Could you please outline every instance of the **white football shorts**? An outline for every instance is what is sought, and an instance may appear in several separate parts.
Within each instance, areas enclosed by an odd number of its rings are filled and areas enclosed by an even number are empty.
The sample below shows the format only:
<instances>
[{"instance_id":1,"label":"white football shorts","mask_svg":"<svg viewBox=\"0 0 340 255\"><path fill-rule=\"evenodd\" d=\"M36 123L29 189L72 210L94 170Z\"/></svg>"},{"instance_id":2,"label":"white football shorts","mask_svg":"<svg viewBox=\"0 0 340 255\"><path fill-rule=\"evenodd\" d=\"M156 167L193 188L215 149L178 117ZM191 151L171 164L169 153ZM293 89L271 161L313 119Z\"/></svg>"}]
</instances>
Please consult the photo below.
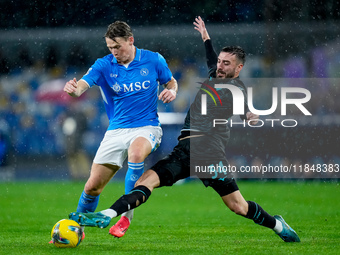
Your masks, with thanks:
<instances>
[{"instance_id":1,"label":"white football shorts","mask_svg":"<svg viewBox=\"0 0 340 255\"><path fill-rule=\"evenodd\" d=\"M139 137L144 137L150 142L153 152L160 146L162 135L162 128L158 126L143 126L145 127L130 128L126 128L111 130L106 131L103 139L97 151L93 162L97 164L106 164L117 165L120 169L123 165L123 163L126 158L128 154L128 150L130 146L135 139Z\"/></svg>"}]
</instances>

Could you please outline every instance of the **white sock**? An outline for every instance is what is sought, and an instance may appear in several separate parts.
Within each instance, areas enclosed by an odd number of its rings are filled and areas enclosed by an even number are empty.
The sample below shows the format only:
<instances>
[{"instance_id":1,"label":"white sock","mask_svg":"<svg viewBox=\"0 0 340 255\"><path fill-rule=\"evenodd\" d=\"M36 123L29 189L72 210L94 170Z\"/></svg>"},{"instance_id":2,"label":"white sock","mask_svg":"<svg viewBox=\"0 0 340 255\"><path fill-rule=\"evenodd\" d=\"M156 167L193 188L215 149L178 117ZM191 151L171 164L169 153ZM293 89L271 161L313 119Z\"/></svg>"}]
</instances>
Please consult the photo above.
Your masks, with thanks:
<instances>
[{"instance_id":1,"label":"white sock","mask_svg":"<svg viewBox=\"0 0 340 255\"><path fill-rule=\"evenodd\" d=\"M115 210L111 209L107 209L99 212L106 216L110 217L111 219L115 217L117 217L117 212Z\"/></svg>"},{"instance_id":2,"label":"white sock","mask_svg":"<svg viewBox=\"0 0 340 255\"><path fill-rule=\"evenodd\" d=\"M122 216L124 216L128 218L131 223L133 217L134 209L133 209L131 210L130 210L122 214Z\"/></svg>"},{"instance_id":3,"label":"white sock","mask_svg":"<svg viewBox=\"0 0 340 255\"><path fill-rule=\"evenodd\" d=\"M273 227L274 232L278 234L279 233L283 230L283 228L282 223L278 220L276 218L276 224L274 228Z\"/></svg>"}]
</instances>

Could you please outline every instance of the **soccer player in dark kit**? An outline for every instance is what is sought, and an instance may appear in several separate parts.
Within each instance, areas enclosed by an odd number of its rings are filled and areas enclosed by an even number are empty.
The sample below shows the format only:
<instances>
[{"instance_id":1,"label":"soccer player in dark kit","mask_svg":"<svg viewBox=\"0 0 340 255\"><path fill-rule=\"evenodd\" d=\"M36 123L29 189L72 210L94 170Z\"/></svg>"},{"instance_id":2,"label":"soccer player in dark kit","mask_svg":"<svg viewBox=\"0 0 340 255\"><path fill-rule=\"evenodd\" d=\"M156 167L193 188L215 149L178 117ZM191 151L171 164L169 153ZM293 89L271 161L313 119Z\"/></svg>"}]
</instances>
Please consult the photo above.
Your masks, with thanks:
<instances>
[{"instance_id":1,"label":"soccer player in dark kit","mask_svg":"<svg viewBox=\"0 0 340 255\"><path fill-rule=\"evenodd\" d=\"M213 48L203 20L199 16L194 21L195 29L201 33L206 51L209 70L209 79L204 82L191 105L186 117L184 125L178 138L178 144L168 156L159 161L142 175L130 193L122 196L108 209L95 213L72 213L68 216L82 225L104 228L110 224L111 219L146 202L154 188L172 185L179 180L189 177L195 166L229 166L225 153L225 147L229 138L229 128L225 125L213 126L213 119L229 119L233 114L233 96L229 89L222 89L225 84L234 86L245 94L246 90L244 84L240 81L239 76L245 62L245 52L240 46L225 46L217 57ZM286 242L301 242L295 231L278 215L273 216L269 214L259 205L255 202L245 200L239 190L234 178L230 178L225 172L218 172L213 176L209 172L204 175L198 176L206 187L210 186L215 190L229 209L239 215L252 220L257 224L272 229ZM202 96L208 88L213 92L216 99L220 101L220 105L216 105L213 98L205 97L206 114L202 114ZM248 112L240 117L255 124L259 116Z\"/></svg>"}]
</instances>

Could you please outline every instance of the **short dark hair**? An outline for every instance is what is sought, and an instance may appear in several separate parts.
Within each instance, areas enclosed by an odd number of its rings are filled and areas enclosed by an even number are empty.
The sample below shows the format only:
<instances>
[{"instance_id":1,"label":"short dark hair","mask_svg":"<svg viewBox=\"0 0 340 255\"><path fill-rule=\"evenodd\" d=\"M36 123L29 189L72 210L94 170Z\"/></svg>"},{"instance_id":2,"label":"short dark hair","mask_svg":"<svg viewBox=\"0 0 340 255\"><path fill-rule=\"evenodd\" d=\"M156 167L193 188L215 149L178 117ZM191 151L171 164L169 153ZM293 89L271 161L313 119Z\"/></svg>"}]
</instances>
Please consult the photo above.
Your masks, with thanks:
<instances>
[{"instance_id":1,"label":"short dark hair","mask_svg":"<svg viewBox=\"0 0 340 255\"><path fill-rule=\"evenodd\" d=\"M121 37L125 38L125 40L133 35L132 31L130 27L126 22L122 21L116 21L108 26L107 31L104 36L105 37L109 38L115 41L116 36L117 37Z\"/></svg>"},{"instance_id":2,"label":"short dark hair","mask_svg":"<svg viewBox=\"0 0 340 255\"><path fill-rule=\"evenodd\" d=\"M233 55L236 55L237 58L243 65L246 61L246 54L244 50L239 46L227 46L223 48L222 48L221 52L225 52L229 53Z\"/></svg>"}]
</instances>

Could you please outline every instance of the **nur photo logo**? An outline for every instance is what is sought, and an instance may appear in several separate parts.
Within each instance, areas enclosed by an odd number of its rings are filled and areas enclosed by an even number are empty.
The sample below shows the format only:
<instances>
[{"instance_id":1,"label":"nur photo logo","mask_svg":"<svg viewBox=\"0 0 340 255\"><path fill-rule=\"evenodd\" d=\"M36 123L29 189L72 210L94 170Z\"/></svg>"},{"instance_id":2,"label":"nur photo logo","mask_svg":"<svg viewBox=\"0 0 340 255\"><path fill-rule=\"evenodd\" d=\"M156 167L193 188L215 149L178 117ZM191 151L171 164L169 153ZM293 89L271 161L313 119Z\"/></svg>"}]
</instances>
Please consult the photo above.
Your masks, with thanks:
<instances>
[{"instance_id":1,"label":"nur photo logo","mask_svg":"<svg viewBox=\"0 0 340 255\"><path fill-rule=\"evenodd\" d=\"M271 107L268 109L256 109L254 105L253 87L247 87L247 96L245 99L244 89L231 84L214 84L214 88L206 83L199 83L203 85L199 89L207 94L201 94L201 115L208 115L207 96L211 98L216 106L223 106L223 103L219 94L218 93L219 90L226 89L231 93L232 99L233 115L245 115L247 110L260 116L267 116L275 113L280 105L281 110L280 115L283 116L287 116L287 106L290 105L297 108L303 115L308 116L312 115L309 110L304 105L309 102L311 98L311 93L307 88L289 87L272 87L271 96ZM252 125L244 120L240 122L232 122L232 120L224 119L213 119L213 126L230 124L230 126L235 125L240 125L254 127L262 127L267 123L274 127L276 122L280 122L282 127L294 127L298 125L297 119L283 119L283 120L275 118L267 119L258 119L258 123L256 125ZM247 103L249 109L245 109L245 102Z\"/></svg>"}]
</instances>

